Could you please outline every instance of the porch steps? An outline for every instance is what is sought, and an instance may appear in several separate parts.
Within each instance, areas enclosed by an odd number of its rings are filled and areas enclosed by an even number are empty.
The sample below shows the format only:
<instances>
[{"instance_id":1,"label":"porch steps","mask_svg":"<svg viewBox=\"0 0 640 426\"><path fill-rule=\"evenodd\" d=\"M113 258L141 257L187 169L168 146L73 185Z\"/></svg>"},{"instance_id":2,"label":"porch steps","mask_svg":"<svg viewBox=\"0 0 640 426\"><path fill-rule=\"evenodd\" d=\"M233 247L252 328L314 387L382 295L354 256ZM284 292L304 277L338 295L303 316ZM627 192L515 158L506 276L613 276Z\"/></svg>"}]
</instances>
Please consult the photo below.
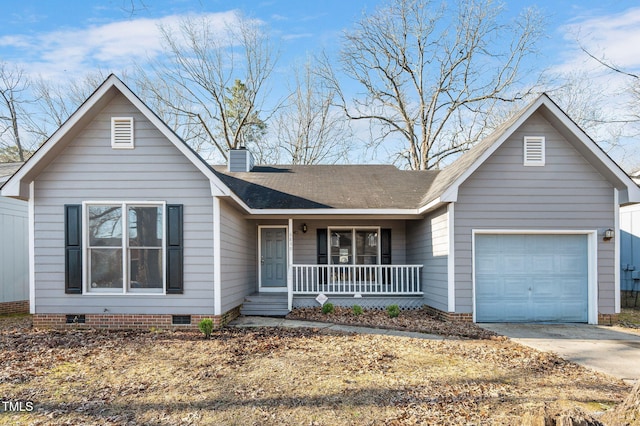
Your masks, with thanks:
<instances>
[{"instance_id":1,"label":"porch steps","mask_svg":"<svg viewBox=\"0 0 640 426\"><path fill-rule=\"evenodd\" d=\"M251 295L246 296L240 311L241 315L250 316L270 316L281 317L285 316L289 313L288 304L287 293L255 293Z\"/></svg>"}]
</instances>

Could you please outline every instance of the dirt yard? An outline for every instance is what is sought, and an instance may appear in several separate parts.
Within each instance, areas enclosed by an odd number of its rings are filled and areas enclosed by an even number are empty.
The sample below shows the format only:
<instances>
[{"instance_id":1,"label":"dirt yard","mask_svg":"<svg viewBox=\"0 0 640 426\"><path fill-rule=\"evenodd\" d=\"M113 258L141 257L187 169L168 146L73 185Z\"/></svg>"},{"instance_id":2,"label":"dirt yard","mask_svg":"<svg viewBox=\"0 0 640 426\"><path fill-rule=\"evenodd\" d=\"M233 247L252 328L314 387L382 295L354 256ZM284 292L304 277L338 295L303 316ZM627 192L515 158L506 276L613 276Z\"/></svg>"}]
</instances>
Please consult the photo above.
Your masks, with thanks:
<instances>
[{"instance_id":1,"label":"dirt yard","mask_svg":"<svg viewBox=\"0 0 640 426\"><path fill-rule=\"evenodd\" d=\"M566 362L551 354L537 352L501 338L429 340L385 336L325 334L316 329L222 329L215 332L209 341L196 332L111 332L87 330L55 331L31 330L29 317L0 318L0 399L24 411L10 411L0 403L0 424L58 425L75 424L133 425L137 424L172 425L226 424L235 425L294 425L517 424L532 424L560 416L593 419L622 402L630 390L624 383Z\"/></svg>"}]
</instances>

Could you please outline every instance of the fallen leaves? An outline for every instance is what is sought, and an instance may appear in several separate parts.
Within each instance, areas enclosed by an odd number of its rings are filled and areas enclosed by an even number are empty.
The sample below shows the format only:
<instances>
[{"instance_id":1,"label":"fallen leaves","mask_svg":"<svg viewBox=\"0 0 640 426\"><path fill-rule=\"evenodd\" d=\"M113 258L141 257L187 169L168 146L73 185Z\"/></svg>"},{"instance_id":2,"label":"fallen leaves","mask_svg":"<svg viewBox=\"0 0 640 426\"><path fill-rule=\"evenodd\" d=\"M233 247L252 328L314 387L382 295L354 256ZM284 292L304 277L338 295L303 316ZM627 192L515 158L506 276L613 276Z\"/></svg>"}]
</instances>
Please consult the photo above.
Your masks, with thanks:
<instances>
[{"instance_id":1,"label":"fallen leaves","mask_svg":"<svg viewBox=\"0 0 640 426\"><path fill-rule=\"evenodd\" d=\"M298 308L289 313L286 318L293 319L333 323L348 325L373 327L405 331L412 331L450 337L477 339L488 339L497 338L497 334L491 331L482 328L471 322L453 321L446 321L433 317L425 309L403 310L397 318L390 318L386 310L369 309L358 315L354 315L353 310L347 307L335 307L332 314L323 314L320 308Z\"/></svg>"},{"instance_id":2,"label":"fallen leaves","mask_svg":"<svg viewBox=\"0 0 640 426\"><path fill-rule=\"evenodd\" d=\"M204 340L198 332L114 332L93 330L44 331L8 327L0 332L0 394L3 399L35 402L35 410L28 414L1 413L0 424L102 424L113 425L142 424L290 424L461 424L519 424L525 412L557 417L568 406L576 406L588 414L596 411L589 403L611 406L621 402L628 389L623 383L567 362L552 354L538 352L503 339L467 340L462 339L430 340L378 335L343 334L315 329L258 328L248 329L226 328L214 331L210 340Z\"/></svg>"}]
</instances>

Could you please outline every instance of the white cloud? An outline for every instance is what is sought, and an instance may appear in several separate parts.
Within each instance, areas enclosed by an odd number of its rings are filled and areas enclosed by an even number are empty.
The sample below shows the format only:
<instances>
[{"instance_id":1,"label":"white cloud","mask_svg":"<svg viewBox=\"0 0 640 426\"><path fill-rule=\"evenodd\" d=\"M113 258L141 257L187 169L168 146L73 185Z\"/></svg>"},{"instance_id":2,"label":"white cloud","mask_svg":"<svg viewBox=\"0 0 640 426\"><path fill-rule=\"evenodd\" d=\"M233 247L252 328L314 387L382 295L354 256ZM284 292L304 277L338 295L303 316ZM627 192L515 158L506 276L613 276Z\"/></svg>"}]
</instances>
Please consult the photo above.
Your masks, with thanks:
<instances>
[{"instance_id":1,"label":"white cloud","mask_svg":"<svg viewBox=\"0 0 640 426\"><path fill-rule=\"evenodd\" d=\"M131 66L136 61L143 61L157 57L161 53L162 47L159 25L176 29L184 18L208 19L214 28L220 28L221 35L225 27L239 18L235 11L199 15L172 15L156 19L141 18L90 26L85 28L74 28L33 35L11 35L0 37L0 47L11 53L4 59L18 64L33 75L42 75L46 78L78 76L97 68L119 72Z\"/></svg>"},{"instance_id":2,"label":"white cloud","mask_svg":"<svg viewBox=\"0 0 640 426\"><path fill-rule=\"evenodd\" d=\"M589 58L580 48L580 45L595 56L630 71L640 69L640 8L631 8L622 12L608 15L601 14L595 17L580 19L560 28L566 40L571 43L571 48L564 53L564 61L559 68L565 70L571 70L588 68L597 70L599 66L595 60Z\"/></svg>"},{"instance_id":3,"label":"white cloud","mask_svg":"<svg viewBox=\"0 0 640 426\"><path fill-rule=\"evenodd\" d=\"M286 41L296 40L301 39L306 39L311 38L315 35L312 33L298 33L296 34L286 34L282 36L282 39Z\"/></svg>"},{"instance_id":4,"label":"white cloud","mask_svg":"<svg viewBox=\"0 0 640 426\"><path fill-rule=\"evenodd\" d=\"M628 85L633 82L631 78L621 73L614 72L587 55L581 47L597 58L624 71L636 74L640 73L640 7L633 7L618 13L602 14L600 10L589 11L592 15L576 18L573 22L558 28L566 43L556 53L558 61L550 70L552 74L561 77L574 76L587 82L582 96L589 96L589 90L593 91L597 108L602 114L605 120L623 120L629 117L629 96ZM624 136L636 132L632 127L614 123L597 126L589 130L592 135L605 149L608 143L619 143L609 154L624 167L640 164L640 154L635 147L635 140Z\"/></svg>"}]
</instances>

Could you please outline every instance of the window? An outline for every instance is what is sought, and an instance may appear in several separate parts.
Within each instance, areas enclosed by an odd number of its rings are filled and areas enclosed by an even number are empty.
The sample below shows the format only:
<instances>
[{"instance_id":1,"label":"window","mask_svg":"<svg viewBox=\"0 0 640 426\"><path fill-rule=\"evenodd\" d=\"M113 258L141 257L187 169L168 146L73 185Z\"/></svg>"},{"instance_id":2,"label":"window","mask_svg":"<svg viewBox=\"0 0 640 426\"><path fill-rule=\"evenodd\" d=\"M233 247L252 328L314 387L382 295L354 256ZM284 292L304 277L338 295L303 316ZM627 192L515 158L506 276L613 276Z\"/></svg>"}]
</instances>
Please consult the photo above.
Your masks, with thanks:
<instances>
[{"instance_id":1,"label":"window","mask_svg":"<svg viewBox=\"0 0 640 426\"><path fill-rule=\"evenodd\" d=\"M113 149L134 149L134 140L133 117L111 117L111 145Z\"/></svg>"},{"instance_id":2,"label":"window","mask_svg":"<svg viewBox=\"0 0 640 426\"><path fill-rule=\"evenodd\" d=\"M524 166L545 166L545 137L538 137L524 136Z\"/></svg>"},{"instance_id":3,"label":"window","mask_svg":"<svg viewBox=\"0 0 640 426\"><path fill-rule=\"evenodd\" d=\"M86 260L87 268L86 273L87 291L93 293L164 293L164 204L144 203L120 203L116 204L86 203L86 211Z\"/></svg>"},{"instance_id":4,"label":"window","mask_svg":"<svg viewBox=\"0 0 640 426\"><path fill-rule=\"evenodd\" d=\"M329 235L330 257L330 264L345 264L374 265L379 264L380 234L379 229L333 228L329 228Z\"/></svg>"}]
</instances>

